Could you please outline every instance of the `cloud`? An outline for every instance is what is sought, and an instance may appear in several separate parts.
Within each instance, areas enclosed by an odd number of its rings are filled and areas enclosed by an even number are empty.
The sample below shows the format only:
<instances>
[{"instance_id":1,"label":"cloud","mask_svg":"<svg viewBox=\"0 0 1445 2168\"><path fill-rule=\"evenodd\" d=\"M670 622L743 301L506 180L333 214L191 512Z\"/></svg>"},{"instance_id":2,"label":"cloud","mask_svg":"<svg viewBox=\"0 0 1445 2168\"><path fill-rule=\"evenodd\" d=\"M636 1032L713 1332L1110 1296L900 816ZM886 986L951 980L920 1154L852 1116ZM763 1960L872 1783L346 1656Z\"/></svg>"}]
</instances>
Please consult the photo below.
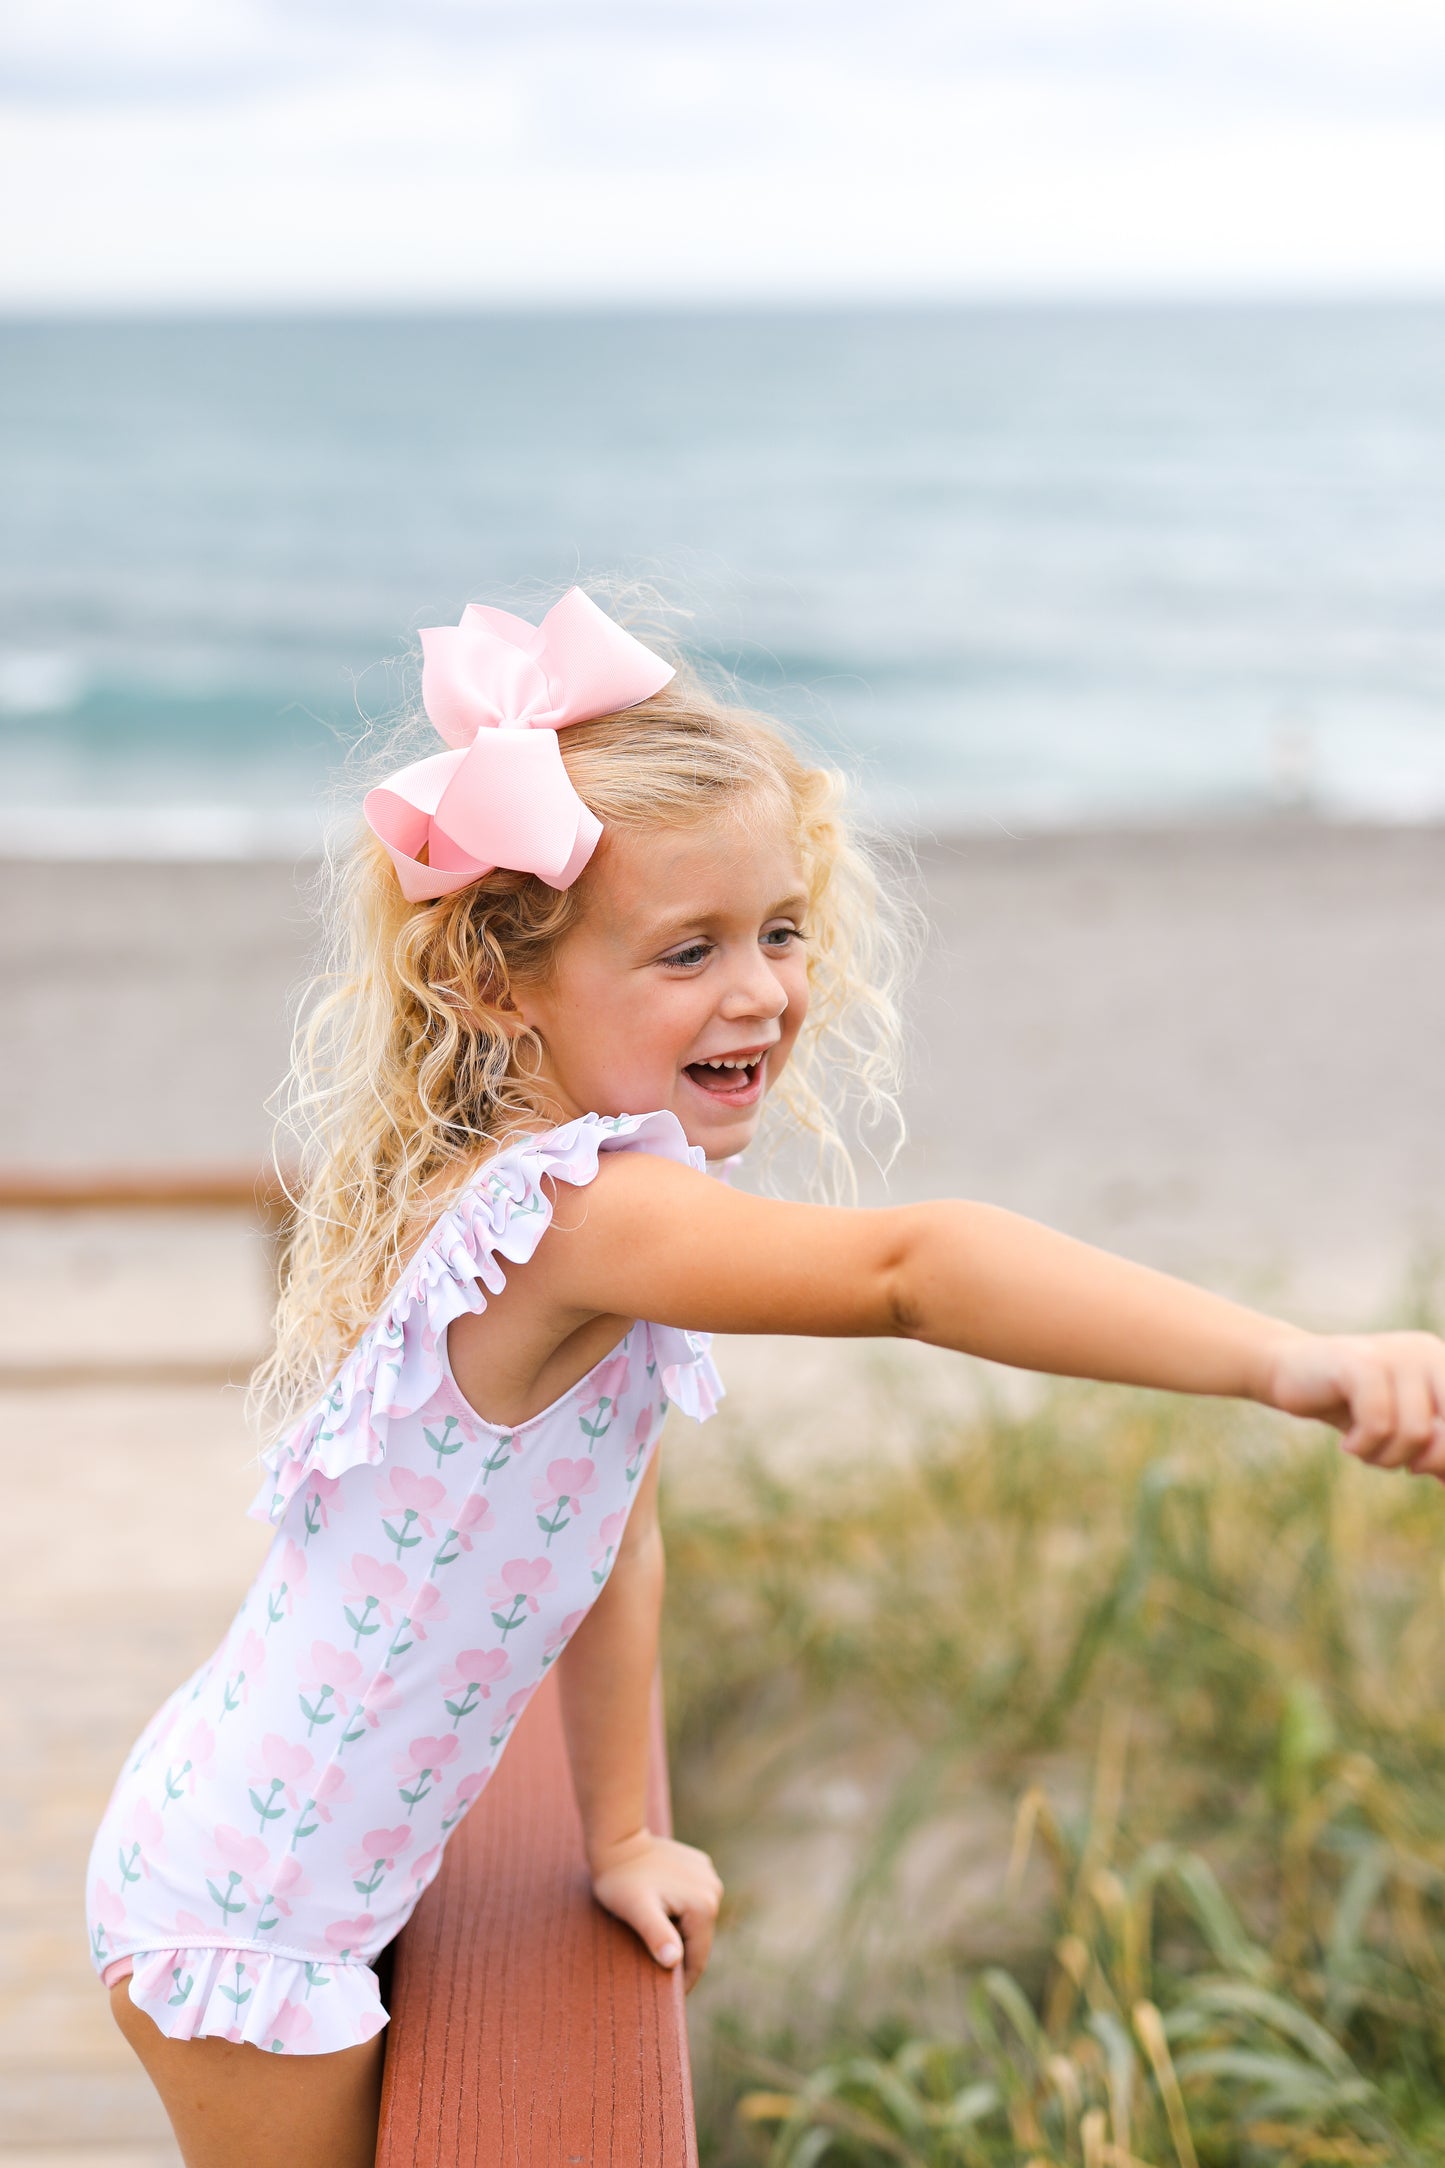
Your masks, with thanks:
<instances>
[{"instance_id":1,"label":"cloud","mask_svg":"<svg viewBox=\"0 0 1445 2168\"><path fill-rule=\"evenodd\" d=\"M1445 278L1445 248L1432 207L1445 197L1445 18L1412 0L1257 0L1021 1L1006 14L905 0L885 13L844 0L621 0L603 7L584 0L349 0L134 2L124 13L76 0L21 0L0 30L0 188L25 207L0 240L0 298L14 306L839 294L1413 285Z\"/></svg>"}]
</instances>

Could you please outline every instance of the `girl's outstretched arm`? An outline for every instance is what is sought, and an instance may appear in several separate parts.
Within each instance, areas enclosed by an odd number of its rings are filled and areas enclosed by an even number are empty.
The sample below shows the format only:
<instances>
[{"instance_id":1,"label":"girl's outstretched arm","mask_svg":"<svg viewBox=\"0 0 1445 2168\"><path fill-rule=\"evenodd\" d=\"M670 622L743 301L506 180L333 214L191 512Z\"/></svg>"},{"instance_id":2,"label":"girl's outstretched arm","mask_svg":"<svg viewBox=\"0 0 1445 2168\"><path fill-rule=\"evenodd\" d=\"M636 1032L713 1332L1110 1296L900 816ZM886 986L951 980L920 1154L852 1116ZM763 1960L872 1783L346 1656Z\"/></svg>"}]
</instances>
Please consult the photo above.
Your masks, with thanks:
<instances>
[{"instance_id":1,"label":"girl's outstretched arm","mask_svg":"<svg viewBox=\"0 0 1445 2168\"><path fill-rule=\"evenodd\" d=\"M556 1219L569 1238L543 1246L550 1297L580 1314L604 1312L717 1331L910 1337L1028 1369L1184 1392L1244 1397L1335 1424L1350 1450L1371 1461L1445 1475L1445 1343L1425 1332L1333 1337L1313 1334L993 1206L955 1199L873 1211L799 1205L749 1196L657 1156L616 1154L587 1191L559 1194Z\"/></svg>"}]
</instances>

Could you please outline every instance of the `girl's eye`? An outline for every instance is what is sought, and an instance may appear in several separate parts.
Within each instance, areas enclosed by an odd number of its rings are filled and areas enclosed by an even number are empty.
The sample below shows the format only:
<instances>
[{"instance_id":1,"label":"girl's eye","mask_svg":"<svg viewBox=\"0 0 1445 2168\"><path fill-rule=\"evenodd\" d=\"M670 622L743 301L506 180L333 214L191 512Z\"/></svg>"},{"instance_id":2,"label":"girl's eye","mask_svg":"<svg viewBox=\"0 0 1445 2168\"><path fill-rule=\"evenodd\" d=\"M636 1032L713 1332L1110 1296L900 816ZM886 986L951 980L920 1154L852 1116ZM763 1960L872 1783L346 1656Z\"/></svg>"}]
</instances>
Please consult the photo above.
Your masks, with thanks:
<instances>
[{"instance_id":1,"label":"girl's eye","mask_svg":"<svg viewBox=\"0 0 1445 2168\"><path fill-rule=\"evenodd\" d=\"M694 968L705 960L710 950L710 944L703 942L696 942L661 959L665 968Z\"/></svg>"},{"instance_id":2,"label":"girl's eye","mask_svg":"<svg viewBox=\"0 0 1445 2168\"><path fill-rule=\"evenodd\" d=\"M777 952L783 951L793 942L804 938L800 929L789 925L784 925L768 929L762 937L763 945Z\"/></svg>"}]
</instances>

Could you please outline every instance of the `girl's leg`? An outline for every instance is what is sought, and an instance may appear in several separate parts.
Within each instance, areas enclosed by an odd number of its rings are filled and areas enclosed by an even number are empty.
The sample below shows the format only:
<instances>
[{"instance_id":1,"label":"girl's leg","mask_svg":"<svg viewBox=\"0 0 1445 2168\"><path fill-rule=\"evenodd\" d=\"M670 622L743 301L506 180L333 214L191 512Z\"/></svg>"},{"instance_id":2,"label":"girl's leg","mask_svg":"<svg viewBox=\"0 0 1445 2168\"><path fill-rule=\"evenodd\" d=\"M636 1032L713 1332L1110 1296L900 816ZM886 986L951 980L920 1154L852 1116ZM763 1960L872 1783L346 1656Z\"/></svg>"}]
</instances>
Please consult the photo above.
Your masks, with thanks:
<instances>
[{"instance_id":1,"label":"girl's leg","mask_svg":"<svg viewBox=\"0 0 1445 2168\"><path fill-rule=\"evenodd\" d=\"M357 2047L318 2055L280 2055L213 2037L187 2041L169 2039L130 1999L128 1978L110 1989L112 2014L162 2098L187 2168L328 2168L372 2168L377 2138L384 2033Z\"/></svg>"}]
</instances>

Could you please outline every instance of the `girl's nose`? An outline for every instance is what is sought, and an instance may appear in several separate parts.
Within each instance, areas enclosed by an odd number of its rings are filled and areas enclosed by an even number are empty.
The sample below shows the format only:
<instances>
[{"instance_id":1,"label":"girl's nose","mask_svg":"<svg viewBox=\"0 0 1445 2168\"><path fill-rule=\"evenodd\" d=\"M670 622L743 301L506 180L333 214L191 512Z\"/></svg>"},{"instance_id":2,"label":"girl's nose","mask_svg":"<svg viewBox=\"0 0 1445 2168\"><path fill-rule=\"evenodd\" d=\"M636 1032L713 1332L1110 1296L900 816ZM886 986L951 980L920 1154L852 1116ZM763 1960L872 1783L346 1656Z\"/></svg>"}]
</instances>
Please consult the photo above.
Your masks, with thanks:
<instances>
[{"instance_id":1,"label":"girl's nose","mask_svg":"<svg viewBox=\"0 0 1445 2168\"><path fill-rule=\"evenodd\" d=\"M747 1017L770 1021L780 1015L788 1005L787 991L760 951L753 947L750 961L739 969L719 1007L719 1013L729 1021L741 1021Z\"/></svg>"}]
</instances>

